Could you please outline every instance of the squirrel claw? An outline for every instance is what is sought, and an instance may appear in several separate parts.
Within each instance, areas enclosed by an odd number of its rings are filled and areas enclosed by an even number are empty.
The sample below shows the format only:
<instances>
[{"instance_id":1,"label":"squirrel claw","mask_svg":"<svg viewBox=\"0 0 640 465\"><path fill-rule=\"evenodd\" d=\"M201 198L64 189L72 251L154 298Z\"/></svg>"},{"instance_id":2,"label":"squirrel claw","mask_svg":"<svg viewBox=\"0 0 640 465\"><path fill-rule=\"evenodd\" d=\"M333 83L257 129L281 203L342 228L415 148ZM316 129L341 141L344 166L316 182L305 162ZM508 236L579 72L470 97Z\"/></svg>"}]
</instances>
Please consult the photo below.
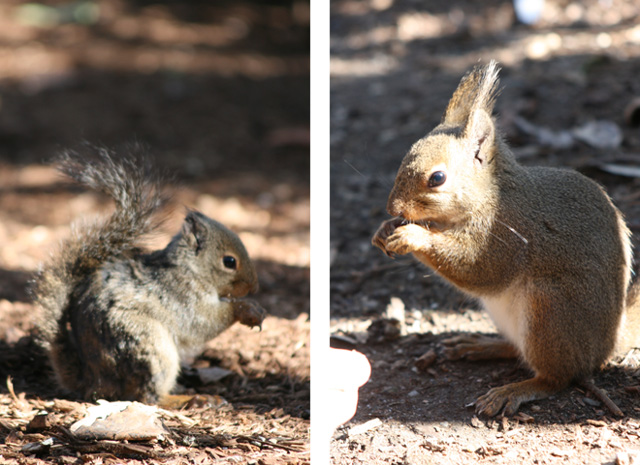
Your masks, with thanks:
<instances>
[{"instance_id":1,"label":"squirrel claw","mask_svg":"<svg viewBox=\"0 0 640 465\"><path fill-rule=\"evenodd\" d=\"M388 250L387 245L388 238L392 235L398 226L402 224L403 220L400 218L393 218L384 222L383 222L376 232L371 241L372 245L379 248L390 258L395 259L397 254L392 251Z\"/></svg>"},{"instance_id":2,"label":"squirrel claw","mask_svg":"<svg viewBox=\"0 0 640 465\"><path fill-rule=\"evenodd\" d=\"M543 378L538 376L527 380L490 389L487 393L477 399L476 404L476 412L490 417L495 416L502 412L503 416L511 416L518 412L521 403L544 398L556 392L564 385L562 381L556 381Z\"/></svg>"},{"instance_id":3,"label":"squirrel claw","mask_svg":"<svg viewBox=\"0 0 640 465\"><path fill-rule=\"evenodd\" d=\"M392 258L393 258L390 253L390 252L386 250L385 244L383 239L381 238L376 234L372 239L371 242L372 245L380 249L386 255Z\"/></svg>"},{"instance_id":4,"label":"squirrel claw","mask_svg":"<svg viewBox=\"0 0 640 465\"><path fill-rule=\"evenodd\" d=\"M493 388L484 395L478 398L475 403L476 411L478 414L490 417L498 415L501 411L504 416L512 416L518 411L521 401L517 396L511 396L504 390L505 386L501 387Z\"/></svg>"}]
</instances>

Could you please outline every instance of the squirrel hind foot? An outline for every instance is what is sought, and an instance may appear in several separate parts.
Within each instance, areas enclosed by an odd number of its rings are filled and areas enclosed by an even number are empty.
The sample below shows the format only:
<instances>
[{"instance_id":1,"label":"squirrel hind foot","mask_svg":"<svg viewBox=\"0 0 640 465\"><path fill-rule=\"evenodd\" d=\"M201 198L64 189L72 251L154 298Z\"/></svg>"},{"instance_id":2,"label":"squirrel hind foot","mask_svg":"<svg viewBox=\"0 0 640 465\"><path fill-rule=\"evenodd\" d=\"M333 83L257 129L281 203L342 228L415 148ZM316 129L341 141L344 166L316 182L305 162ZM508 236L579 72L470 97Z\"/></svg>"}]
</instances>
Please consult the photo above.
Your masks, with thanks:
<instances>
[{"instance_id":1,"label":"squirrel hind foot","mask_svg":"<svg viewBox=\"0 0 640 465\"><path fill-rule=\"evenodd\" d=\"M555 393L564 388L566 383L550 381L537 376L536 377L520 382L508 384L503 386L493 388L476 400L476 412L481 415L492 417L501 413L505 416L511 416L515 414L522 403L545 398Z\"/></svg>"}]
</instances>

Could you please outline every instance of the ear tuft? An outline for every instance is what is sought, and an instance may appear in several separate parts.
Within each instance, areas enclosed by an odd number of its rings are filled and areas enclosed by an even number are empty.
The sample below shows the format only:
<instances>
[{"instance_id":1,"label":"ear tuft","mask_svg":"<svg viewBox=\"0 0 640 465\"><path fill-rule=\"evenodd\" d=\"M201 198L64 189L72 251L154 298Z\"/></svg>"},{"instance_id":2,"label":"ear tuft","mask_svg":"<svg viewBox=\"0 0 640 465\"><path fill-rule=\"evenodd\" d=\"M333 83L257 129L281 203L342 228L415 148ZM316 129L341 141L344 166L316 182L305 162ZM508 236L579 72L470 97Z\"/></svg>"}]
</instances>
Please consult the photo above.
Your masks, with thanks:
<instances>
[{"instance_id":1,"label":"ear tuft","mask_svg":"<svg viewBox=\"0 0 640 465\"><path fill-rule=\"evenodd\" d=\"M485 111L488 115L492 114L496 98L499 93L499 81L498 77L499 69L496 61L492 60L490 63L484 66L477 66L473 70L463 77L452 97L442 118L441 124L455 126L461 126L466 125L472 114L479 109Z\"/></svg>"}]
</instances>

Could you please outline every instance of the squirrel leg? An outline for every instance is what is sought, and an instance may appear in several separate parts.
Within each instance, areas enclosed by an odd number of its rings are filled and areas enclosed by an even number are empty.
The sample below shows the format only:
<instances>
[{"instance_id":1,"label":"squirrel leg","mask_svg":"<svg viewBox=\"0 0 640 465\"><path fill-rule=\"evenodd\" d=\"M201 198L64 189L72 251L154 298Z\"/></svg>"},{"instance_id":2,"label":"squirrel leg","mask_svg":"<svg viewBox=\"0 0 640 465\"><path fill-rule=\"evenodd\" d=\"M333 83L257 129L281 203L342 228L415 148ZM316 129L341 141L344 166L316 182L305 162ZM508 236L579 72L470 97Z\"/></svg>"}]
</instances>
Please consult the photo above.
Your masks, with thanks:
<instances>
[{"instance_id":1,"label":"squirrel leg","mask_svg":"<svg viewBox=\"0 0 640 465\"><path fill-rule=\"evenodd\" d=\"M507 359L517 358L519 354L516 348L507 341L501 338L492 337L479 334L465 334L446 339L441 342L444 347L443 353L448 360L457 360L461 359L474 360Z\"/></svg>"},{"instance_id":2,"label":"squirrel leg","mask_svg":"<svg viewBox=\"0 0 640 465\"><path fill-rule=\"evenodd\" d=\"M119 373L123 387L126 386L125 392L132 393L128 396L147 403L155 403L170 391L174 386L180 370L179 356L173 341L173 337L166 328L155 320L149 319L146 323L147 329L132 335L138 338L138 344L130 350L131 367L124 363L123 368ZM145 381L139 384L130 382L131 374L127 375L126 369L139 370L145 374Z\"/></svg>"},{"instance_id":3,"label":"squirrel leg","mask_svg":"<svg viewBox=\"0 0 640 465\"><path fill-rule=\"evenodd\" d=\"M484 395L478 398L476 402L476 412L490 417L497 415L502 411L505 416L510 416L516 413L520 405L524 402L545 398L564 388L566 383L556 380L551 380L538 376L521 382L513 383L491 389Z\"/></svg>"},{"instance_id":4,"label":"squirrel leg","mask_svg":"<svg viewBox=\"0 0 640 465\"><path fill-rule=\"evenodd\" d=\"M579 308L571 309L571 305L580 306L579 302L562 302L562 295L557 295L554 287L539 281L527 298L528 304L523 310L527 312L528 317L521 333L523 340L523 358L536 374L533 378L523 381L491 389L476 401L476 412L492 417L502 412L507 416L515 414L522 403L547 397L568 386L572 380L579 379L594 368L593 362L586 352L586 348L580 346L579 341L568 332L563 315L567 313L579 316ZM557 311L557 305L563 305L564 313Z\"/></svg>"},{"instance_id":5,"label":"squirrel leg","mask_svg":"<svg viewBox=\"0 0 640 465\"><path fill-rule=\"evenodd\" d=\"M100 325L84 325L82 332L78 332L79 345L84 363L78 381L80 394L89 401L104 398L110 400L135 400L151 404L155 403L161 396L168 393L173 387L179 372L179 357L171 334L158 321L142 316L132 315L132 312L121 313L113 311L110 319L102 321ZM120 339L128 343L117 344Z\"/></svg>"}]
</instances>

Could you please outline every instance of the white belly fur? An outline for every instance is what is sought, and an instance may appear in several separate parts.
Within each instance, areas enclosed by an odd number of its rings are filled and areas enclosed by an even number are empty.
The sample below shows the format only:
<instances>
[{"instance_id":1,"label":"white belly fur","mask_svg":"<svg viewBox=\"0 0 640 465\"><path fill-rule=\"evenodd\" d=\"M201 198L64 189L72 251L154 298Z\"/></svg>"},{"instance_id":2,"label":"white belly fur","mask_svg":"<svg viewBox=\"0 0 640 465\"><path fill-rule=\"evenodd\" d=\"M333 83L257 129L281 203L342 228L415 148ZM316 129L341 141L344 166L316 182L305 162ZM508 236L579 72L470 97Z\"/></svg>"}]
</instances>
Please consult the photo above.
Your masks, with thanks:
<instances>
[{"instance_id":1,"label":"white belly fur","mask_svg":"<svg viewBox=\"0 0 640 465\"><path fill-rule=\"evenodd\" d=\"M486 311L488 312L499 331L504 336L522 352L523 354L527 329L527 302L525 289L520 282L513 285L508 289L499 294L491 296L483 296L480 299Z\"/></svg>"},{"instance_id":2,"label":"white belly fur","mask_svg":"<svg viewBox=\"0 0 640 465\"><path fill-rule=\"evenodd\" d=\"M196 357L203 351L203 344L187 345L183 344L179 338L175 342L176 346L178 349L180 361L185 365L192 365ZM217 307L220 302L220 298L216 291L212 289L211 293L204 297L205 303L214 307Z\"/></svg>"}]
</instances>

